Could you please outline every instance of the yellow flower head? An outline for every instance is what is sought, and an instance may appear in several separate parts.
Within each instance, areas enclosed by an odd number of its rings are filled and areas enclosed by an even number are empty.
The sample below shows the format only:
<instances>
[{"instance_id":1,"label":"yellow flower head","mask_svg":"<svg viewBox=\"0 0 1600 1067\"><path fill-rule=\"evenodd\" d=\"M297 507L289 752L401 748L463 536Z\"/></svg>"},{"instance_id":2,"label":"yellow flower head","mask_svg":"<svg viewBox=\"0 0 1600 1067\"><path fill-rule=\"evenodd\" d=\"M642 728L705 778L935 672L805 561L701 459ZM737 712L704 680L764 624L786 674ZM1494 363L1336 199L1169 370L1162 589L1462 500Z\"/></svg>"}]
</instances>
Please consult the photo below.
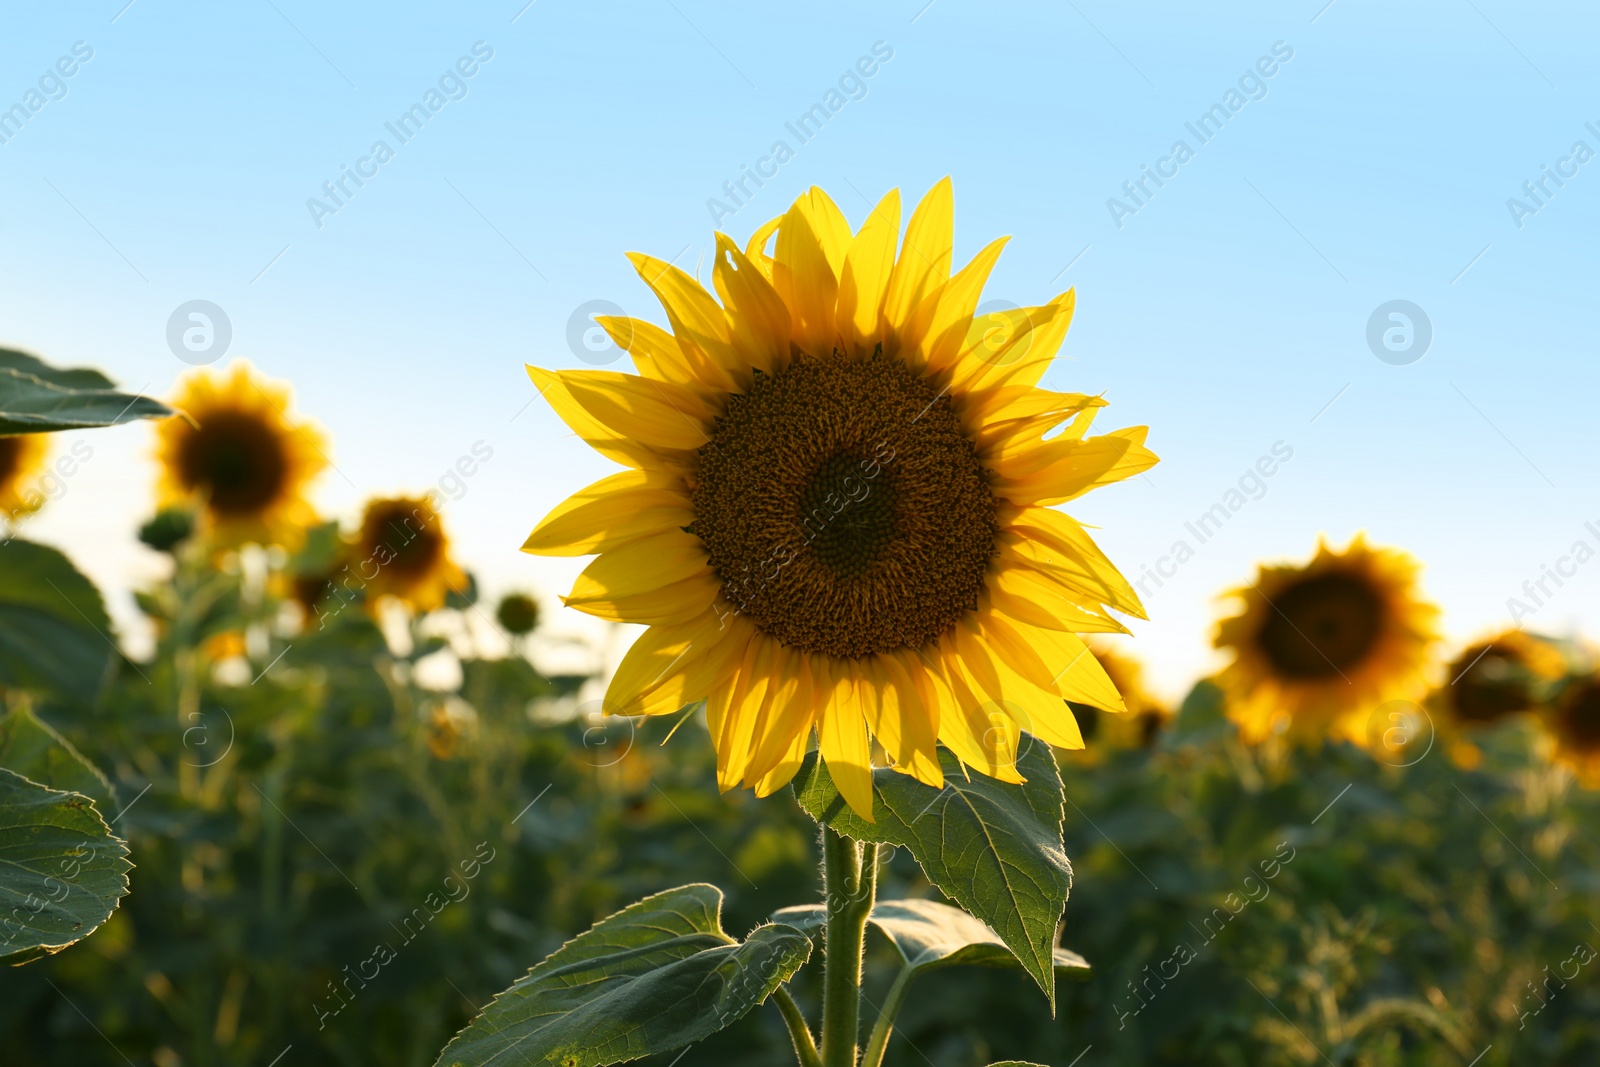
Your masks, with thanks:
<instances>
[{"instance_id":1,"label":"yellow flower head","mask_svg":"<svg viewBox=\"0 0 1600 1067\"><path fill-rule=\"evenodd\" d=\"M1468 730L1490 725L1520 713L1535 709L1542 700L1546 688L1563 675L1567 666L1561 652L1547 641L1518 630L1509 630L1466 647L1447 668L1445 683L1439 689L1436 703L1443 708L1454 726Z\"/></svg>"},{"instance_id":2,"label":"yellow flower head","mask_svg":"<svg viewBox=\"0 0 1600 1067\"><path fill-rule=\"evenodd\" d=\"M942 786L936 741L977 771L1012 782L1021 730L1064 748L1083 745L1064 698L1120 712L1124 702L1076 633L1123 631L1107 608L1144 615L1134 592L1078 523L1051 507L1152 466L1143 427L1086 436L1101 398L1038 388L1073 316L1070 290L1044 305L974 317L983 287L1005 241L995 241L952 276L952 193L946 178L914 210L901 243L899 192L889 192L854 233L833 201L814 187L741 248L718 233L711 294L678 267L640 254L629 258L664 306L671 331L637 319L600 319L639 372L528 370L545 398L580 437L628 469L579 492L539 523L524 548L553 556L597 553L564 602L601 618L650 626L621 662L603 703L609 714L667 715L704 698L722 789L742 784L766 796L794 776L815 730L822 757L850 805L870 819L873 738L896 769Z\"/></svg>"},{"instance_id":3,"label":"yellow flower head","mask_svg":"<svg viewBox=\"0 0 1600 1067\"><path fill-rule=\"evenodd\" d=\"M1591 673L1574 679L1547 713L1547 725L1554 738L1556 759L1574 770L1585 787L1600 790L1600 674Z\"/></svg>"},{"instance_id":4,"label":"yellow flower head","mask_svg":"<svg viewBox=\"0 0 1600 1067\"><path fill-rule=\"evenodd\" d=\"M367 504L354 548L356 560L351 569L373 603L384 597L394 597L418 612L428 612L442 607L450 590L464 590L467 580L465 573L453 560L442 520L427 497L398 497L375 499Z\"/></svg>"},{"instance_id":5,"label":"yellow flower head","mask_svg":"<svg viewBox=\"0 0 1600 1067\"><path fill-rule=\"evenodd\" d=\"M38 509L44 502L44 496L31 484L44 468L49 452L48 434L24 434L12 436L0 436L0 534L8 534L13 525Z\"/></svg>"},{"instance_id":6,"label":"yellow flower head","mask_svg":"<svg viewBox=\"0 0 1600 1067\"><path fill-rule=\"evenodd\" d=\"M171 402L189 418L171 418L157 424L158 456L162 470L159 489L160 507L191 504L200 506L209 533L222 544L292 542L316 517L305 495L310 483L327 466L325 437L312 423L288 418L289 385L261 378L246 361L235 361L226 375L203 370L187 377Z\"/></svg>"},{"instance_id":7,"label":"yellow flower head","mask_svg":"<svg viewBox=\"0 0 1600 1067\"><path fill-rule=\"evenodd\" d=\"M1219 623L1213 644L1233 650L1234 658L1217 679L1227 693L1229 713L1247 741L1261 741L1284 728L1293 742L1317 743L1326 738L1369 744L1368 716L1384 701L1419 697L1436 641L1437 608L1421 599L1417 585L1418 563L1402 551L1369 547L1359 535L1341 552L1320 544L1314 559L1302 566L1261 566L1253 583L1230 593L1240 601L1240 613Z\"/></svg>"}]
</instances>

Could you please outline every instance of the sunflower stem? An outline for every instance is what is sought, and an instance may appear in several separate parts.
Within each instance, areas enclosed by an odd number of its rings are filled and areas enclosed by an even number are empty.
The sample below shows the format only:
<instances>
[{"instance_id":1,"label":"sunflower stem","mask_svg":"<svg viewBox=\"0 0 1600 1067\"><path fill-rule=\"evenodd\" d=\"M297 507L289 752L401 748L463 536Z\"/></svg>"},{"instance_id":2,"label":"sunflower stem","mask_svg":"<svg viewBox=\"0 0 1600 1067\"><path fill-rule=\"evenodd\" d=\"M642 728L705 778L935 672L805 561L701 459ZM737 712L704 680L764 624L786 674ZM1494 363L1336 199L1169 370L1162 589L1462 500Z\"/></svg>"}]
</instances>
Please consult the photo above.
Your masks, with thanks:
<instances>
[{"instance_id":1,"label":"sunflower stem","mask_svg":"<svg viewBox=\"0 0 1600 1067\"><path fill-rule=\"evenodd\" d=\"M915 969L907 965L898 974L888 993L877 1020L871 1032L860 1067L880 1067L884 1057L889 1039L893 1033L893 1024L915 974Z\"/></svg>"},{"instance_id":2,"label":"sunflower stem","mask_svg":"<svg viewBox=\"0 0 1600 1067\"><path fill-rule=\"evenodd\" d=\"M786 987L780 985L773 995L790 1035L801 1067L821 1067L821 1059L810 1028L803 1014Z\"/></svg>"},{"instance_id":3,"label":"sunflower stem","mask_svg":"<svg viewBox=\"0 0 1600 1067\"><path fill-rule=\"evenodd\" d=\"M823 1012L821 1057L822 1067L857 1067L863 950L866 923L874 902L878 855L876 844L865 847L824 825L822 845L827 914L824 939Z\"/></svg>"}]
</instances>

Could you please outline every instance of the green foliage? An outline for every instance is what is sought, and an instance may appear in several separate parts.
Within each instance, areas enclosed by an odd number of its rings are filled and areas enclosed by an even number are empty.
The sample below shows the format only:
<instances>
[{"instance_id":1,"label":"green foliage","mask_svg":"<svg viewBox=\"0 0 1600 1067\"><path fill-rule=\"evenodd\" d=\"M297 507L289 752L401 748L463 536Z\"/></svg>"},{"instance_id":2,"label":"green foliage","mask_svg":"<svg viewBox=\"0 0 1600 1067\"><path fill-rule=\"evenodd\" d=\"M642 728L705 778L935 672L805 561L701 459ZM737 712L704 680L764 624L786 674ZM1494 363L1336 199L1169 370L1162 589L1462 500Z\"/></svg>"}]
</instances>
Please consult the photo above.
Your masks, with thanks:
<instances>
[{"instance_id":1,"label":"green foliage","mask_svg":"<svg viewBox=\"0 0 1600 1067\"><path fill-rule=\"evenodd\" d=\"M606 919L563 946L498 997L441 1054L438 1067L481 1067L513 1054L519 1062L567 1067L601 1067L683 1047L721 1030L763 1002L807 960L811 945L803 932L780 924L760 925L743 944L726 935L720 924L722 893L710 885L690 885L653 895Z\"/></svg>"},{"instance_id":2,"label":"green foliage","mask_svg":"<svg viewBox=\"0 0 1600 1067\"><path fill-rule=\"evenodd\" d=\"M0 435L6 435L104 427L147 418L163 418L175 414L171 408L147 397L118 393L110 379L92 369L57 369L28 354L0 348Z\"/></svg>"},{"instance_id":3,"label":"green foliage","mask_svg":"<svg viewBox=\"0 0 1600 1067\"><path fill-rule=\"evenodd\" d=\"M20 964L58 951L84 938L106 921L128 890L127 846L114 836L87 796L48 788L0 767L0 964Z\"/></svg>"},{"instance_id":4,"label":"green foliage","mask_svg":"<svg viewBox=\"0 0 1600 1067\"><path fill-rule=\"evenodd\" d=\"M57 550L13 537L0 546L0 687L56 693L84 704L92 703L117 653L110 637L110 622L98 590Z\"/></svg>"},{"instance_id":5,"label":"green foliage","mask_svg":"<svg viewBox=\"0 0 1600 1067\"><path fill-rule=\"evenodd\" d=\"M1057 926L1071 886L1072 868L1061 845L1062 787L1053 756L1043 743L1032 743L1019 755L1018 768L1026 783L1014 786L978 774L968 778L949 750L939 750L947 784L939 791L895 770L881 769L874 772L873 823L868 823L849 808L833 784L824 764L811 755L795 778L794 792L804 810L820 821L855 839L904 847L914 855L934 886L998 933L1055 1006L1054 959Z\"/></svg>"},{"instance_id":6,"label":"green foliage","mask_svg":"<svg viewBox=\"0 0 1600 1067\"><path fill-rule=\"evenodd\" d=\"M50 789L83 794L102 806L114 802L114 790L104 774L82 757L73 746L52 728L41 722L25 704L20 704L0 720L0 767L8 769Z\"/></svg>"}]
</instances>

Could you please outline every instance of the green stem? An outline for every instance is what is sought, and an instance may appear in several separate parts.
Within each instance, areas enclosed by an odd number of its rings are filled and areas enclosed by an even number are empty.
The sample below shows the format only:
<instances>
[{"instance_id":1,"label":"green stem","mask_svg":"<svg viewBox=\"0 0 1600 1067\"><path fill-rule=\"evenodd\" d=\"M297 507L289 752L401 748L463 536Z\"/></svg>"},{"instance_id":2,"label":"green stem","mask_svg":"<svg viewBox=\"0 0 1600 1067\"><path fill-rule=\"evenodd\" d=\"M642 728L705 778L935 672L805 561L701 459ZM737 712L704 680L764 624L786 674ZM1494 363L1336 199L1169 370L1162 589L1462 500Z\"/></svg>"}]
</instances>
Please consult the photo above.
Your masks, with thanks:
<instances>
[{"instance_id":1,"label":"green stem","mask_svg":"<svg viewBox=\"0 0 1600 1067\"><path fill-rule=\"evenodd\" d=\"M864 856L861 844L824 826L822 832L827 916L824 941L823 1012L821 1059L823 1067L857 1067L861 978L865 928L874 901L878 854L876 845L867 847Z\"/></svg>"},{"instance_id":2,"label":"green stem","mask_svg":"<svg viewBox=\"0 0 1600 1067\"><path fill-rule=\"evenodd\" d=\"M821 1067L821 1059L811 1031L803 1014L786 987L780 985L775 992L774 997L790 1034L801 1067Z\"/></svg>"},{"instance_id":3,"label":"green stem","mask_svg":"<svg viewBox=\"0 0 1600 1067\"><path fill-rule=\"evenodd\" d=\"M907 966L900 971L890 989L869 1038L861 1067L880 1067L890 1038L893 1032L893 1023L901 1007L915 973L913 967Z\"/></svg>"}]
</instances>

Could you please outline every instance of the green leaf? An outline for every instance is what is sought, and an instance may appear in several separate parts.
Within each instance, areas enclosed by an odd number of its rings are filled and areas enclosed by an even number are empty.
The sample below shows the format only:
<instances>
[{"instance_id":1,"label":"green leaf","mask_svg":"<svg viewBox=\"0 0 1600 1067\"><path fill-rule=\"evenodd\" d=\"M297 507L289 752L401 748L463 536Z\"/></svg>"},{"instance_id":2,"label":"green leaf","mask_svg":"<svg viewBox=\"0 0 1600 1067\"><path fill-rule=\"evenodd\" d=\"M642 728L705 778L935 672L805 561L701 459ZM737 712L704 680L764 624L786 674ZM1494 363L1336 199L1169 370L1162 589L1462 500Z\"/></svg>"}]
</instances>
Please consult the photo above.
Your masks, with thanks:
<instances>
[{"instance_id":1,"label":"green leaf","mask_svg":"<svg viewBox=\"0 0 1600 1067\"><path fill-rule=\"evenodd\" d=\"M64 738L51 727L37 719L29 708L19 707L0 719L0 766L53 789L84 794L102 805L113 803L114 792L110 782Z\"/></svg>"},{"instance_id":2,"label":"green leaf","mask_svg":"<svg viewBox=\"0 0 1600 1067\"><path fill-rule=\"evenodd\" d=\"M938 791L888 767L874 771L873 824L853 813L813 752L795 778L794 789L801 806L815 818L851 838L903 847L913 854L933 885L995 931L1045 993L1054 1012L1054 935L1071 886L1071 867L1063 846L1064 789L1048 746L1033 742L1018 758L1018 771L1028 781L1014 786L976 773L969 779L952 753L939 749L947 785Z\"/></svg>"},{"instance_id":3,"label":"green leaf","mask_svg":"<svg viewBox=\"0 0 1600 1067\"><path fill-rule=\"evenodd\" d=\"M868 919L891 941L907 966L919 971L957 965L1020 967L1020 961L988 926L960 909L935 901L919 899L879 901ZM809 931L823 928L827 911L819 904L781 909L772 916L775 921ZM1089 965L1079 954L1056 945L1053 950L1053 966L1058 975L1068 972L1088 973Z\"/></svg>"},{"instance_id":4,"label":"green leaf","mask_svg":"<svg viewBox=\"0 0 1600 1067\"><path fill-rule=\"evenodd\" d=\"M60 950L87 936L110 916L128 890L128 852L125 842L114 836L90 799L77 793L54 791L8 770L0 769L0 963L20 964Z\"/></svg>"},{"instance_id":5,"label":"green leaf","mask_svg":"<svg viewBox=\"0 0 1600 1067\"><path fill-rule=\"evenodd\" d=\"M110 426L145 418L163 418L175 414L173 409L151 398L120 393L109 379L93 369L57 369L26 353L0 348L0 436Z\"/></svg>"},{"instance_id":6,"label":"green leaf","mask_svg":"<svg viewBox=\"0 0 1600 1067\"><path fill-rule=\"evenodd\" d=\"M97 588L56 549L15 538L0 543L0 687L45 691L67 696L85 704L92 703L117 651L110 637L111 624Z\"/></svg>"},{"instance_id":7,"label":"green leaf","mask_svg":"<svg viewBox=\"0 0 1600 1067\"><path fill-rule=\"evenodd\" d=\"M445 1048L435 1067L476 1067L548 1064L564 1067L601 1067L683 1047L721 1030L764 1001L808 959L811 945L805 933L780 923L758 927L742 944L724 933L720 925L721 891L711 885L693 884L651 896L611 916L563 946L499 996Z\"/></svg>"}]
</instances>

